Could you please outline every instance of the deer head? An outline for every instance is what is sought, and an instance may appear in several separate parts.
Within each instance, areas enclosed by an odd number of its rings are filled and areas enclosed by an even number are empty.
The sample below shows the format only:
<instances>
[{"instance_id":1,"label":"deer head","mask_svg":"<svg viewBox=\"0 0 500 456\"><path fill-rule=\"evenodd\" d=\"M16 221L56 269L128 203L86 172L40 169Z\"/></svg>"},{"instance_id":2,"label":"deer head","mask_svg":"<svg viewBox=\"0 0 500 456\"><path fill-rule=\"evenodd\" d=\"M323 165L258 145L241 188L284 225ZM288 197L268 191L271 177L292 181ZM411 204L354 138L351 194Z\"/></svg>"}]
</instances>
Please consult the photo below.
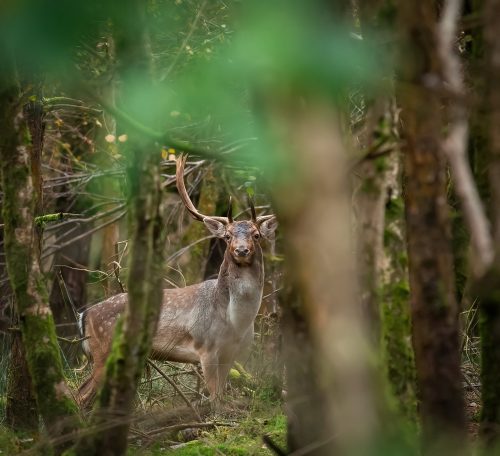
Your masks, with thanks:
<instances>
[{"instance_id":1,"label":"deer head","mask_svg":"<svg viewBox=\"0 0 500 456\"><path fill-rule=\"evenodd\" d=\"M262 238L272 240L277 226L277 218L273 215L257 216L254 205L250 198L249 203L252 215L251 220L241 221L234 221L232 217L232 207L230 198L229 210L227 217L209 216L203 214L198 211L190 199L185 186L184 179L184 169L187 156L181 156L177 158L176 181L179 194L185 206L191 215L197 220L202 221L211 233L217 237L223 239L227 244L227 250L235 263L242 266L252 264L256 252Z\"/></svg>"}]
</instances>

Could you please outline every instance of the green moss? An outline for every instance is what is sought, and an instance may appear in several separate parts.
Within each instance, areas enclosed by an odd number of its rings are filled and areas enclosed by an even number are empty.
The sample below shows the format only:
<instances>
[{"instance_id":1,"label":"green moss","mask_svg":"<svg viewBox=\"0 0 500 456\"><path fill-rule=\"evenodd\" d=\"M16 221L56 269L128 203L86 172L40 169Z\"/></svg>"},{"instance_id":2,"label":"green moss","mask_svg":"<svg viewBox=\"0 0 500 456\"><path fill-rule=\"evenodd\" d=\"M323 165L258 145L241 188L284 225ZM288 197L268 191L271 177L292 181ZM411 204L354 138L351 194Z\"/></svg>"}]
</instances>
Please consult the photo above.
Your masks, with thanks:
<instances>
[{"instance_id":1,"label":"green moss","mask_svg":"<svg viewBox=\"0 0 500 456\"><path fill-rule=\"evenodd\" d=\"M411 342L410 293L408 278L408 260L402 224L404 219L404 203L401 197L390 200L386 207L386 224L384 234L384 246L387 251L387 255L390 260L390 275L386 280L381 290L382 300L382 342L384 363L392 394L399 405L399 411L411 421L416 421L416 374L414 361L413 348Z\"/></svg>"},{"instance_id":2,"label":"green moss","mask_svg":"<svg viewBox=\"0 0 500 456\"><path fill-rule=\"evenodd\" d=\"M363 181L361 187L361 192L371 194L378 194L380 191L380 184L379 180L375 177L370 178L370 177L363 179Z\"/></svg>"},{"instance_id":3,"label":"green moss","mask_svg":"<svg viewBox=\"0 0 500 456\"><path fill-rule=\"evenodd\" d=\"M51 314L47 315L26 315L21 318L21 324L23 328L23 339L26 350L29 368L37 395L37 402L41 412L48 425L52 424L50 419L56 419L64 416L76 414L78 408L65 389L60 349L56 338L54 322Z\"/></svg>"},{"instance_id":4,"label":"green moss","mask_svg":"<svg viewBox=\"0 0 500 456\"><path fill-rule=\"evenodd\" d=\"M263 436L267 434L281 449L286 449L286 440L287 422L286 417L278 410L267 407L264 409L251 411L251 415L244 419L235 426L221 426L209 431L201 431L198 439L187 443L180 448L172 450L170 453L181 456L197 456L201 455L208 456L224 454L233 456L260 455L265 455L269 456L273 454L263 443ZM140 453L148 456L163 455L168 444L161 442L156 444L148 451ZM140 449L133 447L129 449L130 456L138 453Z\"/></svg>"},{"instance_id":5,"label":"green moss","mask_svg":"<svg viewBox=\"0 0 500 456\"><path fill-rule=\"evenodd\" d=\"M375 159L375 166L377 173L382 173L388 170L389 168L388 161L386 157L382 156Z\"/></svg>"},{"instance_id":6,"label":"green moss","mask_svg":"<svg viewBox=\"0 0 500 456\"><path fill-rule=\"evenodd\" d=\"M21 453L23 449L19 440L19 435L14 434L11 430L0 425L0 453L7 455L13 455Z\"/></svg>"},{"instance_id":7,"label":"green moss","mask_svg":"<svg viewBox=\"0 0 500 456\"><path fill-rule=\"evenodd\" d=\"M404 415L414 421L416 414L416 377L413 352L410 335L411 331L409 300L409 286L407 282L401 281L385 287L382 308L382 333L386 370L393 394L398 400L400 408Z\"/></svg>"}]
</instances>

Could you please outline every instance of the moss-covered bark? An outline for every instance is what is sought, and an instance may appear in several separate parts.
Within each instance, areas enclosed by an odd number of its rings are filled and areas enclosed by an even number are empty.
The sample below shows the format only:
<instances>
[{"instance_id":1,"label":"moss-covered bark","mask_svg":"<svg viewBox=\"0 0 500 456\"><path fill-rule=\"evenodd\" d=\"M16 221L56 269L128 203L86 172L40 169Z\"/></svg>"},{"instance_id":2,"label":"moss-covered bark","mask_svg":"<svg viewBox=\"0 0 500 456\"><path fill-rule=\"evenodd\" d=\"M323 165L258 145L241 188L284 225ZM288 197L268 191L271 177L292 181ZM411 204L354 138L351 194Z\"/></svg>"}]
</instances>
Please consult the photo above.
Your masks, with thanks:
<instances>
[{"instance_id":1,"label":"moss-covered bark","mask_svg":"<svg viewBox=\"0 0 500 456\"><path fill-rule=\"evenodd\" d=\"M382 326L381 330L383 358L392 393L397 398L399 411L412 422L416 422L416 379L414 355L411 340L410 300L408 272L408 264L404 228L404 209L402 197L398 196L400 183L399 173L396 168L392 184L396 187L390 192L396 195L387 202L385 232L384 231L385 267L382 276ZM399 158L393 156L395 166L399 168L398 164Z\"/></svg>"},{"instance_id":2,"label":"moss-covered bark","mask_svg":"<svg viewBox=\"0 0 500 456\"><path fill-rule=\"evenodd\" d=\"M183 238L183 245L193 245L189 250L189 262L183 267L183 273L186 284L192 284L203 280L210 246L210 240L196 242L206 236L206 229L203 224L197 223L191 223ZM215 173L214 165L210 163L207 167L201 184L199 200L197 206L199 211L204 214L216 214L216 207L220 192L220 183L217 179Z\"/></svg>"},{"instance_id":3,"label":"moss-covered bark","mask_svg":"<svg viewBox=\"0 0 500 456\"><path fill-rule=\"evenodd\" d=\"M38 411L33 391L31 378L25 356L24 347L20 333L16 332L12 336L12 340L10 350L10 355L9 370L7 376L6 407L6 422L9 427L15 431L37 431L39 422L38 415Z\"/></svg>"},{"instance_id":4,"label":"moss-covered bark","mask_svg":"<svg viewBox=\"0 0 500 456\"><path fill-rule=\"evenodd\" d=\"M130 426L129 417L132 411L138 383L150 350L156 327L163 294L162 288L162 272L165 237L165 224L163 214L160 167L160 156L154 144L131 133L127 142L128 161L127 178L129 186L129 235L130 243L128 285L128 300L122 322L116 331L111 354L107 362L105 377L91 421L94 433L81 439L72 452L79 455L97 454L122 455L126 452L128 431ZM130 83L136 89L138 80L145 84L152 84L151 59L144 7L140 0L131 0L123 3L123 14L114 18L116 29L116 54L121 63L121 80L124 87L121 99L126 110L140 116L148 114L134 111L137 100L128 98ZM109 429L110 417L118 418L113 429ZM148 120L141 118L146 124Z\"/></svg>"},{"instance_id":5,"label":"moss-covered bark","mask_svg":"<svg viewBox=\"0 0 500 456\"><path fill-rule=\"evenodd\" d=\"M123 327L119 324L115 334L112 350L107 362L105 380L98 397L92 423L97 433L81 440L75 449L75 454L106 454L121 455L126 451L128 430L130 425L126 417L132 410L138 382L141 376L151 345L156 326L163 293L161 271L165 238L163 218L160 211L161 201L159 157L136 150L131 161L136 166L130 173L131 192L129 225L130 229L130 243L128 289L129 299L123 319ZM100 425L108 421L110 416L122 417L110 433L108 426L100 430Z\"/></svg>"},{"instance_id":6,"label":"moss-covered bark","mask_svg":"<svg viewBox=\"0 0 500 456\"><path fill-rule=\"evenodd\" d=\"M2 71L0 75L0 130L2 134L0 140L0 154L3 195L3 213L5 236L5 248L6 260L9 277L14 294L27 361L32 380L38 407L50 435L59 437L63 434L72 432L79 425L76 416L77 408L71 397L64 378L60 353L56 338L54 325L40 268L38 254L38 243L34 225L35 207L40 196L36 196L31 167L34 163L31 155L32 143L20 102L13 69Z\"/></svg>"}]
</instances>

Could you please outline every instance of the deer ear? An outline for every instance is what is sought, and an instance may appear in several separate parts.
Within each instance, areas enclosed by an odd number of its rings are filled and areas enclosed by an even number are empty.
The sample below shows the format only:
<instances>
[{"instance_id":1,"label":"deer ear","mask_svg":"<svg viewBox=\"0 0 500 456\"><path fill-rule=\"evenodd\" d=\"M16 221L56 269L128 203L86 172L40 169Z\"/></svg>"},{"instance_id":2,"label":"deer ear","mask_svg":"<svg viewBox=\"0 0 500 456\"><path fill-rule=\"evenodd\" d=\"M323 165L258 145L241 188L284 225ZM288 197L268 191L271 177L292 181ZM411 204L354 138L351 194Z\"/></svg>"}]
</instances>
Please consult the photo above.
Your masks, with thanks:
<instances>
[{"instance_id":1,"label":"deer ear","mask_svg":"<svg viewBox=\"0 0 500 456\"><path fill-rule=\"evenodd\" d=\"M275 236L275 231L277 228L278 224L276 216L262 222L259 227L261 235L268 240L274 240Z\"/></svg>"},{"instance_id":2,"label":"deer ear","mask_svg":"<svg viewBox=\"0 0 500 456\"><path fill-rule=\"evenodd\" d=\"M225 225L222 223L209 217L204 217L203 222L210 232L217 237L221 238L225 236L226 230Z\"/></svg>"}]
</instances>

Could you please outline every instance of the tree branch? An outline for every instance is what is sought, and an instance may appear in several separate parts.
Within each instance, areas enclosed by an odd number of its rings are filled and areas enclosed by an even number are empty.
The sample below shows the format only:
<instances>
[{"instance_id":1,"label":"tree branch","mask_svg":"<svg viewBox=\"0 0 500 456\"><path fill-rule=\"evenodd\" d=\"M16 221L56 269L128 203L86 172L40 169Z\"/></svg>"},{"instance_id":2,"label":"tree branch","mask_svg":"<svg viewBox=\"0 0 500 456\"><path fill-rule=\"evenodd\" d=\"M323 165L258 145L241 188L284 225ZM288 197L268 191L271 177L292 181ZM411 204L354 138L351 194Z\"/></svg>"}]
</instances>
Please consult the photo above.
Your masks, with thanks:
<instances>
[{"instance_id":1,"label":"tree branch","mask_svg":"<svg viewBox=\"0 0 500 456\"><path fill-rule=\"evenodd\" d=\"M455 191L461 202L466 223L470 232L472 249L471 268L475 277L481 276L492 262L494 255L493 242L487 217L481 200L467 159L468 127L467 111L463 102L465 90L463 81L461 63L456 51L456 39L457 25L460 15L461 0L446 0L443 11L442 19L439 25L438 44L438 52L441 60L444 78L454 96L449 102L448 111L450 119L449 132L442 144L442 148L447 158L454 180Z\"/></svg>"}]
</instances>

